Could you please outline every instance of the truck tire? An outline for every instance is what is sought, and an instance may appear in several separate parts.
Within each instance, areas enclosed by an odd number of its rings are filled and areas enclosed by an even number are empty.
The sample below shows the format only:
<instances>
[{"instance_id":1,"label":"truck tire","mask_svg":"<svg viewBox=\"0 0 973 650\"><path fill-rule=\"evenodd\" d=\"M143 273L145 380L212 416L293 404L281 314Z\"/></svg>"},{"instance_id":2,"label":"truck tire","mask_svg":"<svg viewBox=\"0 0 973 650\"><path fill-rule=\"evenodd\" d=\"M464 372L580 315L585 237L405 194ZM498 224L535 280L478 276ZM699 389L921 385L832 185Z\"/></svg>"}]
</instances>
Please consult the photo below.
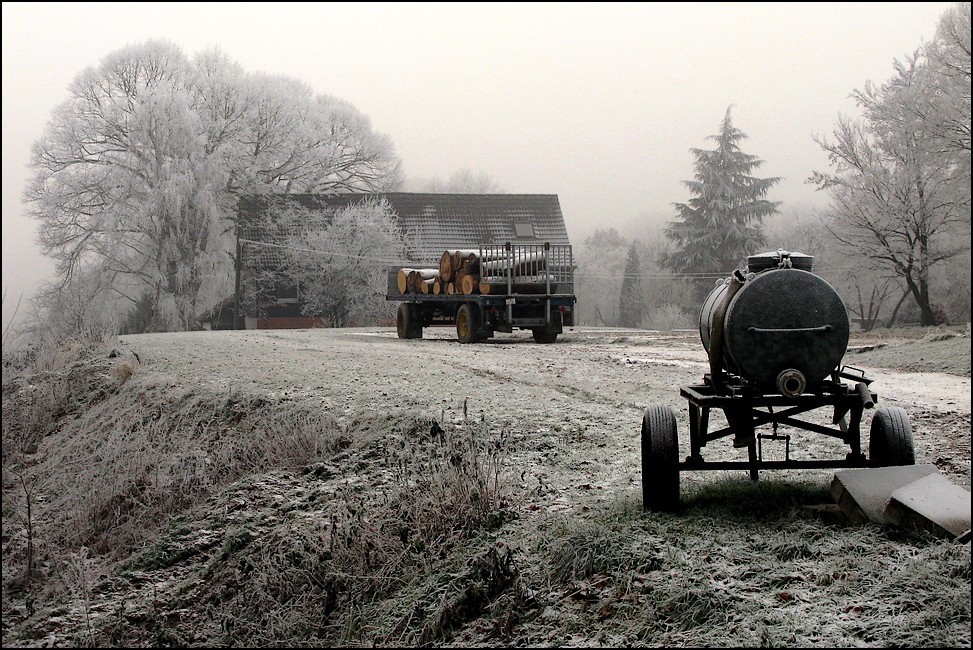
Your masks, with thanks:
<instances>
[{"instance_id":1,"label":"truck tire","mask_svg":"<svg viewBox=\"0 0 973 650\"><path fill-rule=\"evenodd\" d=\"M878 409L873 416L870 433L869 449L871 464L877 467L915 465L915 457L912 432L906 411L899 407L884 407Z\"/></svg>"},{"instance_id":2,"label":"truck tire","mask_svg":"<svg viewBox=\"0 0 973 650\"><path fill-rule=\"evenodd\" d=\"M538 343L547 344L555 342L559 333L562 331L562 320L560 312L552 310L550 322L547 326L539 328L532 328L533 339Z\"/></svg>"},{"instance_id":3,"label":"truck tire","mask_svg":"<svg viewBox=\"0 0 973 650\"><path fill-rule=\"evenodd\" d=\"M679 503L679 488L678 443L676 417L671 408L660 405L651 405L645 410L641 432L641 451L643 508L647 510L674 512L677 508Z\"/></svg>"},{"instance_id":4,"label":"truck tire","mask_svg":"<svg viewBox=\"0 0 973 650\"><path fill-rule=\"evenodd\" d=\"M396 322L396 327L398 338L407 339L413 339L422 338L422 323L420 314L416 310L415 306L409 303L400 303L397 313Z\"/></svg>"},{"instance_id":5,"label":"truck tire","mask_svg":"<svg viewBox=\"0 0 973 650\"><path fill-rule=\"evenodd\" d=\"M460 343L465 344L478 342L479 338L480 321L478 311L471 303L464 303L459 307L456 317L456 324L457 336Z\"/></svg>"},{"instance_id":6,"label":"truck tire","mask_svg":"<svg viewBox=\"0 0 973 650\"><path fill-rule=\"evenodd\" d=\"M542 328L533 328L532 331L533 337L535 342L543 344L548 344L556 341L558 334L556 331L552 331Z\"/></svg>"}]
</instances>

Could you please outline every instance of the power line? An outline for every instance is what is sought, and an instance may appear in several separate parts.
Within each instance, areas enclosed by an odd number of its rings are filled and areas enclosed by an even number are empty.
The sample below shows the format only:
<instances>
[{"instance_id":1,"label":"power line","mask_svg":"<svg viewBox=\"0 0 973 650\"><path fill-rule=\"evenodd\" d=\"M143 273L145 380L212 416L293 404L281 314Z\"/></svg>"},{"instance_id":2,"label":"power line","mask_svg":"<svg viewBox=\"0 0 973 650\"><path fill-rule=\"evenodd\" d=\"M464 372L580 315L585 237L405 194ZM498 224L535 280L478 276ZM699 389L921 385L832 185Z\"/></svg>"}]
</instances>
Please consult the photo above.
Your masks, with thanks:
<instances>
[{"instance_id":1,"label":"power line","mask_svg":"<svg viewBox=\"0 0 973 650\"><path fill-rule=\"evenodd\" d=\"M650 280L718 280L732 276L732 271L721 272L648 273L630 274L624 273L604 274L575 271L573 275L575 279L610 280L635 279ZM394 259L315 249L241 238L239 242L260 246L328 256L333 256L405 267L418 264L413 260ZM819 274L860 270L858 266L842 266L836 267L815 268L815 273Z\"/></svg>"}]
</instances>

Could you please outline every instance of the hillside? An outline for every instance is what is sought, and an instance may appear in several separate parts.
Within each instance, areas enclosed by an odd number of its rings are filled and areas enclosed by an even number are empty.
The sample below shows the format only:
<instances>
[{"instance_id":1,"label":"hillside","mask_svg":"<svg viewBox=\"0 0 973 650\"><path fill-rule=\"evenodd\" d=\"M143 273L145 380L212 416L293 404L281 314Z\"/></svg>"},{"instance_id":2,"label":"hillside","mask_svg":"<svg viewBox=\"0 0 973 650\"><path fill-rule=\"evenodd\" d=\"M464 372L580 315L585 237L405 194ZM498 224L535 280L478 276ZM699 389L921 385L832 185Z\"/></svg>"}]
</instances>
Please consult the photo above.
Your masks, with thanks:
<instances>
[{"instance_id":1,"label":"hillside","mask_svg":"<svg viewBox=\"0 0 973 650\"><path fill-rule=\"evenodd\" d=\"M699 382L709 365L696 333L575 328L552 345L535 345L528 334L501 335L485 344L459 345L450 329L430 329L423 340L398 340L390 329L258 331L138 335L34 360L31 373L3 368L3 647L126 646L592 646L970 646L970 547L877 527L842 526L802 516L802 506L829 502L831 470L765 471L755 484L742 472L682 472L682 510L676 515L642 512L639 429L646 406L665 403L677 413L681 457L688 454L688 416L678 387ZM908 410L919 463L935 463L954 483L971 487L970 339L967 335L892 339L888 334L856 335L845 363L865 370L882 405ZM842 456L847 448L830 438L793 431L792 457ZM738 459L741 452L722 439L705 448L706 459ZM783 454L780 445L766 443L766 455ZM869 411L861 428L867 448Z\"/></svg>"}]
</instances>

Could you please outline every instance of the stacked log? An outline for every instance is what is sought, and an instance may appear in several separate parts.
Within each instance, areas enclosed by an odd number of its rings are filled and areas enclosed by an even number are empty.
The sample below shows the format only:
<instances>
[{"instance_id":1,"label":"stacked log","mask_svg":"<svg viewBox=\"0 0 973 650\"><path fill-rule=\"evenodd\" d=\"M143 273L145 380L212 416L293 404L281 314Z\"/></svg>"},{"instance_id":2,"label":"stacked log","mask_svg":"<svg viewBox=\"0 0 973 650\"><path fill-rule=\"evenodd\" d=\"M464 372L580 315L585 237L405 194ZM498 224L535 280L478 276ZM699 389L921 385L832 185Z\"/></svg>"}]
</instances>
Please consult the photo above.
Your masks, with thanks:
<instances>
[{"instance_id":1,"label":"stacked log","mask_svg":"<svg viewBox=\"0 0 973 650\"><path fill-rule=\"evenodd\" d=\"M397 274L397 288L401 294L414 293L420 293L427 294L431 292L432 285L438 273L438 269L431 269L401 268Z\"/></svg>"},{"instance_id":2,"label":"stacked log","mask_svg":"<svg viewBox=\"0 0 973 650\"><path fill-rule=\"evenodd\" d=\"M549 281L552 292L556 291L557 285L553 277L546 275L523 276L515 277L510 286L510 292L516 294L545 294ZM481 278L478 285L479 293L486 295L502 295L508 293L508 279L504 276L490 276Z\"/></svg>"},{"instance_id":3,"label":"stacked log","mask_svg":"<svg viewBox=\"0 0 973 650\"><path fill-rule=\"evenodd\" d=\"M440 259L439 273L439 278L445 282L450 282L457 271L463 268L464 264L467 260L476 260L479 252L475 250L445 250Z\"/></svg>"},{"instance_id":4,"label":"stacked log","mask_svg":"<svg viewBox=\"0 0 973 650\"><path fill-rule=\"evenodd\" d=\"M557 291L554 279L545 267L545 257L542 252L516 253L511 260L504 251L498 251L491 257L481 259L479 251L466 249L445 250L440 258L439 269L423 268L403 268L398 271L397 283L400 294L469 295L475 294L502 295L508 292L507 274L512 265L513 281L510 289L513 293L542 294L546 292L549 283L552 291Z\"/></svg>"}]
</instances>

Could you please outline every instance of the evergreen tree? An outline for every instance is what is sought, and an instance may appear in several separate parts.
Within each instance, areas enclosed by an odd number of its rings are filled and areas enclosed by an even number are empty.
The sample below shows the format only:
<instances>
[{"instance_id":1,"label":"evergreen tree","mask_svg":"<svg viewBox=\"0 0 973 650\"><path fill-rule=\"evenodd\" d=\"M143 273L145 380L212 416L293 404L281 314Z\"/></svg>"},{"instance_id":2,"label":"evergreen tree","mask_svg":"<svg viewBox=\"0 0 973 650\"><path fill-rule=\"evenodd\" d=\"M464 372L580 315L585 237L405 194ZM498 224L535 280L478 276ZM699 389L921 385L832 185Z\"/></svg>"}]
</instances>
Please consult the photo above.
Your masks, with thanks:
<instances>
[{"instance_id":1,"label":"evergreen tree","mask_svg":"<svg viewBox=\"0 0 973 650\"><path fill-rule=\"evenodd\" d=\"M667 224L664 234L677 245L674 251L660 260L661 265L671 272L728 274L745 263L747 256L758 252L766 244L762 219L776 213L780 202L771 202L764 198L770 189L780 181L780 177L759 179L749 174L764 162L755 156L742 152L737 144L748 136L731 123L731 106L727 111L718 134L707 138L718 142L714 150L691 149L695 162L694 181L683 181L694 197L687 203L675 203L678 219ZM713 286L708 279L705 284Z\"/></svg>"},{"instance_id":2,"label":"evergreen tree","mask_svg":"<svg viewBox=\"0 0 973 650\"><path fill-rule=\"evenodd\" d=\"M624 327L638 327L641 323L644 311L644 304L641 283L641 276L640 263L636 243L633 241L629 249L619 299L619 326Z\"/></svg>"}]
</instances>

